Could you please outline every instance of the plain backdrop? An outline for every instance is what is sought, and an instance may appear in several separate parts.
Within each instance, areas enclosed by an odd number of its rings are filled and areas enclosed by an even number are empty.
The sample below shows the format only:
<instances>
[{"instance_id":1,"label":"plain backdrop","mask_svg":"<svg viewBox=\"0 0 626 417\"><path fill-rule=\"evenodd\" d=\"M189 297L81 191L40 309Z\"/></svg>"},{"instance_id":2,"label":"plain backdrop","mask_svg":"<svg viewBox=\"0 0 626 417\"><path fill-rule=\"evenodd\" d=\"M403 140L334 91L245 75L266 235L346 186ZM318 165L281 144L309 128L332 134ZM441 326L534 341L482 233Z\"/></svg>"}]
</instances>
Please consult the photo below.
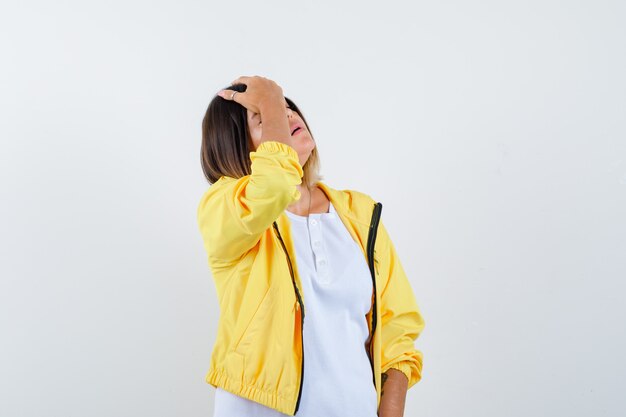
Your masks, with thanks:
<instances>
[{"instance_id":1,"label":"plain backdrop","mask_svg":"<svg viewBox=\"0 0 626 417\"><path fill-rule=\"evenodd\" d=\"M362 190L383 204L383 217L409 277L427 325L415 345L425 354L422 380L408 391L405 415L431 417L624 416L626 287L626 5L620 1L472 1L405 2L237 1L98 1L9 1L0 5L0 258L0 416L7 417L212 416L214 389L205 382L219 314L216 294L196 220L197 203L208 187L200 167L201 120L212 96L240 75L260 75L275 80L303 110L318 145L325 181L334 188Z\"/></svg>"}]
</instances>

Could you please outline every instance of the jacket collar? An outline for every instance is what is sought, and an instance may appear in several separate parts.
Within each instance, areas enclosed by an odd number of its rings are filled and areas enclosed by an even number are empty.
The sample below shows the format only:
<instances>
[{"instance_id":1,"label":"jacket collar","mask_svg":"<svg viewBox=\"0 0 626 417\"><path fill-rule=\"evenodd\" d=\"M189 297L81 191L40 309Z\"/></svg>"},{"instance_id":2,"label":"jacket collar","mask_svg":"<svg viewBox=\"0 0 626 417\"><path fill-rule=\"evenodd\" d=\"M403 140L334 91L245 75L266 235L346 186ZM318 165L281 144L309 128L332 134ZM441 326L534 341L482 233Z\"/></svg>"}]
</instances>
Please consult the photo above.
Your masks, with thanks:
<instances>
[{"instance_id":1,"label":"jacket collar","mask_svg":"<svg viewBox=\"0 0 626 417\"><path fill-rule=\"evenodd\" d=\"M350 219L350 221L369 227L372 213L375 202L372 198L365 194L352 190L337 190L333 188L321 181L318 181L317 186L326 194L338 213L342 215L344 219Z\"/></svg>"},{"instance_id":2,"label":"jacket collar","mask_svg":"<svg viewBox=\"0 0 626 417\"><path fill-rule=\"evenodd\" d=\"M338 190L328 185L321 181L317 181L317 186L326 194L346 228L355 241L360 244L362 250L365 256L367 240L367 237L374 207L376 202L368 195L354 190ZM286 214L282 213L277 220L277 224L282 232L283 230L286 236L285 243L290 253L294 254L294 249L291 234L291 222Z\"/></svg>"}]
</instances>

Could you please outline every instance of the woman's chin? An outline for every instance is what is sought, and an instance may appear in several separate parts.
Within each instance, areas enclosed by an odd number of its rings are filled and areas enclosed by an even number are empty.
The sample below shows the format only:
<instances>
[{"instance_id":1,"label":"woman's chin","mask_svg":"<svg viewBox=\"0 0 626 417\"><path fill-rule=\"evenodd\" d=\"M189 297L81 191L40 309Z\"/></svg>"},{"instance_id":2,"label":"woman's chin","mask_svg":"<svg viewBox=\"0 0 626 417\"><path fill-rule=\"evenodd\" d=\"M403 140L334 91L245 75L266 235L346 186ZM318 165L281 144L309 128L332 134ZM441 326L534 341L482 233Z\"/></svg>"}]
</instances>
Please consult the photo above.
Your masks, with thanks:
<instances>
[{"instance_id":1,"label":"woman's chin","mask_svg":"<svg viewBox=\"0 0 626 417\"><path fill-rule=\"evenodd\" d=\"M311 151L303 150L301 149L297 151L301 165L302 165L303 160L306 162L310 156L311 155Z\"/></svg>"},{"instance_id":2,"label":"woman's chin","mask_svg":"<svg viewBox=\"0 0 626 417\"><path fill-rule=\"evenodd\" d=\"M314 140L308 135L306 135L299 144L300 145L305 149L309 151L310 152L314 149L316 145Z\"/></svg>"},{"instance_id":3,"label":"woman's chin","mask_svg":"<svg viewBox=\"0 0 626 417\"><path fill-rule=\"evenodd\" d=\"M304 163L307 161L316 145L315 141L311 137L311 136L305 133L300 134L302 135L297 135L293 138L296 139L293 144L294 148L298 153L301 166L304 166Z\"/></svg>"},{"instance_id":4,"label":"woman's chin","mask_svg":"<svg viewBox=\"0 0 626 417\"><path fill-rule=\"evenodd\" d=\"M308 160L312 152L313 147L309 150L299 150L298 152L300 165L303 167L304 165Z\"/></svg>"}]
</instances>

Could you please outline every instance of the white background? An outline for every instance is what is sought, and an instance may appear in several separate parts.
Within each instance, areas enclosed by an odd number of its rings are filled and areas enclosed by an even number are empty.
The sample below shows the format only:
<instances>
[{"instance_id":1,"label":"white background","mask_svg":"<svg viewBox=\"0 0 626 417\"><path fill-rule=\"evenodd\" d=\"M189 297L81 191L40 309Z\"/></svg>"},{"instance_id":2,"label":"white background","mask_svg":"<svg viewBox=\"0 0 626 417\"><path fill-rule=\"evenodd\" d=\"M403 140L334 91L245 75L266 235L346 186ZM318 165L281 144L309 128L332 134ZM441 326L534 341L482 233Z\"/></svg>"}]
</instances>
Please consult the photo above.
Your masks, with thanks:
<instances>
[{"instance_id":1,"label":"white background","mask_svg":"<svg viewBox=\"0 0 626 417\"><path fill-rule=\"evenodd\" d=\"M408 391L405 417L624 416L626 287L626 6L620 1L531 1L345 2L67 1L49 2L3 2L0 11L0 199L0 416L14 417L211 416L214 390L205 380L219 315L215 291L195 218L199 199L208 186L200 168L201 120L212 96L240 75L261 75L275 80L302 109L317 142L325 180L331 187L361 190L384 204L382 214L412 284L427 325L415 346L424 352L423 380Z\"/></svg>"}]
</instances>

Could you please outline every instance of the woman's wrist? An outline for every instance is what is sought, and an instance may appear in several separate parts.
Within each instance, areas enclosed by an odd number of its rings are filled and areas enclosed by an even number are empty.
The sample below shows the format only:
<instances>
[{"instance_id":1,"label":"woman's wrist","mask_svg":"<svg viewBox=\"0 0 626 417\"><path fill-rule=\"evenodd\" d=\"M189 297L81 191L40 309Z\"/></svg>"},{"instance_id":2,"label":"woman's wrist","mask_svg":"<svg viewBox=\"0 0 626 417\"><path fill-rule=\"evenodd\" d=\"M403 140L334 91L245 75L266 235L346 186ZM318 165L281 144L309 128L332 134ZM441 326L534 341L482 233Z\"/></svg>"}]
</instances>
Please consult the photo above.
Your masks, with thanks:
<instances>
[{"instance_id":1,"label":"woman's wrist","mask_svg":"<svg viewBox=\"0 0 626 417\"><path fill-rule=\"evenodd\" d=\"M408 386L408 381L406 375L402 372L396 369L389 369L381 375L381 400L378 413L379 417L403 417L404 413L405 403Z\"/></svg>"}]
</instances>

